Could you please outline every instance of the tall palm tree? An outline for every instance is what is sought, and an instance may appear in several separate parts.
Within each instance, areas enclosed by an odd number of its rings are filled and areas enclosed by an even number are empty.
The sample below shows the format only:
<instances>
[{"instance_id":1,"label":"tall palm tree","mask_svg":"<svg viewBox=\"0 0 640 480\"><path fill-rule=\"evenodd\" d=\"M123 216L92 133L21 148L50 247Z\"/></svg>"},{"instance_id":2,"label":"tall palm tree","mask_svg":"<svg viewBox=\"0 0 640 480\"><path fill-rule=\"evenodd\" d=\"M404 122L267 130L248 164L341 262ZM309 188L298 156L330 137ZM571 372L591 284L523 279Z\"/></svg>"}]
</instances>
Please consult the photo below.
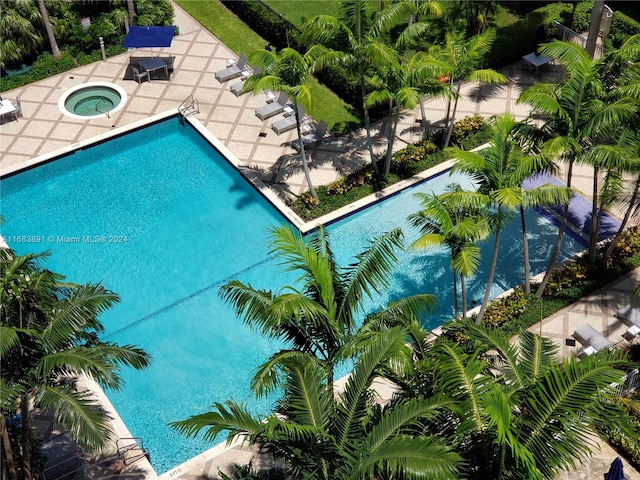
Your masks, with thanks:
<instances>
[{"instance_id":1,"label":"tall palm tree","mask_svg":"<svg viewBox=\"0 0 640 480\"><path fill-rule=\"evenodd\" d=\"M447 65L447 70L442 72L443 78L447 78L455 94L448 100L443 139L443 148L446 148L449 144L453 128L458 102L463 81L479 81L489 83L506 83L506 77L492 69L478 69L489 50L495 40L495 30L489 29L481 34L476 35L467 40L459 33L446 33L444 45L431 48L428 53ZM453 111L451 105L453 99Z\"/></svg>"},{"instance_id":2,"label":"tall palm tree","mask_svg":"<svg viewBox=\"0 0 640 480\"><path fill-rule=\"evenodd\" d=\"M415 196L421 200L421 210L409 216L409 220L414 226L419 228L422 235L412 243L411 248L423 249L445 245L450 252L453 281L454 309L456 318L459 318L459 310L457 288L459 275L461 287L462 318L466 318L467 310L467 303L465 279L474 275L479 265L480 259L480 250L476 243L489 236L491 232L491 227L487 216L482 214L486 211L485 204L486 196L469 192L463 192L459 184L449 186L448 192L440 195L432 193L419 193Z\"/></svg>"},{"instance_id":3,"label":"tall palm tree","mask_svg":"<svg viewBox=\"0 0 640 480\"><path fill-rule=\"evenodd\" d=\"M617 231L604 254L602 260L603 265L606 265L620 239L630 220L633 216L637 216L640 209L640 133L634 129L627 129L621 134L618 145L623 148L627 155L628 168L622 172L632 177L621 184L620 189L616 194L615 201L623 207L625 212L623 218Z\"/></svg>"},{"instance_id":4,"label":"tall palm tree","mask_svg":"<svg viewBox=\"0 0 640 480\"><path fill-rule=\"evenodd\" d=\"M64 282L62 276L42 268L41 263L46 258L45 254L18 256L12 252L12 258L0 262L2 277L0 281L0 323L3 339L0 350L2 365L2 414L20 409L22 416L22 475L27 480L32 479L29 438L31 409L34 404L53 411L56 421L68 428L70 434L79 445L91 449L101 448L112 436L110 422L94 399L86 392L76 392L68 382L81 374L95 379L102 387L118 389L122 383L118 370L124 365L139 369L147 367L150 357L143 350L129 345L123 346L99 340L99 334L104 330L98 316L120 299L100 285L87 284L82 286Z\"/></svg>"},{"instance_id":5,"label":"tall palm tree","mask_svg":"<svg viewBox=\"0 0 640 480\"><path fill-rule=\"evenodd\" d=\"M599 424L610 422L630 433L631 437L639 434L627 426L626 416L610 399L613 394L611 385L623 376L624 353L618 350L608 351L580 360L572 357L557 361L557 346L550 340L525 331L519 335L519 342L513 343L502 332L461 320L458 324L466 339L464 343L444 335L437 339L424 360L416 364L416 370L423 373L414 377L418 383L399 396L429 398L433 395L444 395L453 400L452 417L426 423L424 430L428 433L439 431L464 459L469 467L466 478L504 480L514 478L539 479L554 479L560 469L571 468L591 455L591 437Z\"/></svg>"},{"instance_id":6,"label":"tall palm tree","mask_svg":"<svg viewBox=\"0 0 640 480\"><path fill-rule=\"evenodd\" d=\"M392 48L387 57L390 61L385 64L380 64L377 71L370 76L369 80L372 90L366 97L366 104L370 106L382 104L388 105L387 138L387 149L383 169L381 173L383 179L389 175L398 122L401 108L412 109L421 102L425 92L439 94L448 88L437 80L437 74L446 66L421 52L416 53L406 60L401 59Z\"/></svg>"},{"instance_id":7,"label":"tall palm tree","mask_svg":"<svg viewBox=\"0 0 640 480\"><path fill-rule=\"evenodd\" d=\"M476 183L478 192L489 197L490 208L494 211L492 218L495 237L492 260L483 301L476 322L481 322L489 300L497 263L501 229L511 217L514 210L524 203L523 194L520 184L524 176L520 174L525 157L521 149L513 137L513 133L516 123L512 114L504 114L494 119L491 140L491 146L481 152L475 152L465 151L457 147L450 147L445 150L448 155L456 159L452 170L467 173Z\"/></svg>"},{"instance_id":8,"label":"tall palm tree","mask_svg":"<svg viewBox=\"0 0 640 480\"><path fill-rule=\"evenodd\" d=\"M57 42L49 16L47 8L44 0L38 0L38 6L40 13L42 17L43 24L51 47L52 54L56 58L60 56L60 51Z\"/></svg>"},{"instance_id":9,"label":"tall palm tree","mask_svg":"<svg viewBox=\"0 0 640 480\"><path fill-rule=\"evenodd\" d=\"M372 22L367 0L348 0L342 3L342 9L340 18L328 15L320 15L312 18L303 26L303 41L316 44L311 47L308 53L318 69L333 65L343 66L354 75L360 87L368 148L372 167L379 174L376 155L373 149L373 141L371 137L371 125L369 111L369 105L366 100L369 90L367 77L376 70L378 65L391 64L396 55L380 35L386 22L396 24L396 18L386 18L382 13L376 22Z\"/></svg>"},{"instance_id":10,"label":"tall palm tree","mask_svg":"<svg viewBox=\"0 0 640 480\"><path fill-rule=\"evenodd\" d=\"M264 417L256 417L244 407L230 401L225 405L217 403L212 411L172 424L178 431L192 437L204 430L204 438L212 440L220 433L228 432L227 439L242 438L271 452L275 461L283 463L287 478L316 480L372 478L447 479L459 478L460 457L449 450L437 435L416 434L425 419L436 420L449 405L438 397L427 399L416 398L400 403L380 407L375 404L372 382L384 372L394 368L397 373L410 371L412 363L409 348L406 343L408 331L400 326L381 331L363 342L355 358L355 365L345 384L344 390L337 395L331 385L327 385L326 370L310 357L291 359L283 365L284 385L283 414L272 413Z\"/></svg>"},{"instance_id":11,"label":"tall palm tree","mask_svg":"<svg viewBox=\"0 0 640 480\"><path fill-rule=\"evenodd\" d=\"M545 143L543 150L549 155L567 163L567 178L565 183L569 189L572 185L572 175L575 162L583 161L586 153L592 145L604 141L600 136L602 132L610 132L616 126L633 117L636 107L635 102L627 96L612 102L603 103L603 79L605 75L602 61L591 59L584 49L570 42L554 41L541 47L541 52L554 58L564 66L568 75L566 79L558 83L539 83L524 91L517 102L531 104L533 110L543 114L548 118L543 128L552 138ZM538 297L542 295L555 265L568 220L569 202L566 202L558 236L545 275L536 293Z\"/></svg>"},{"instance_id":12,"label":"tall palm tree","mask_svg":"<svg viewBox=\"0 0 640 480\"><path fill-rule=\"evenodd\" d=\"M266 336L280 339L288 344L288 349L275 353L258 371L253 380L252 388L260 395L276 386L278 369L287 358L302 353L317 359L326 369L328 382L333 383L338 351L358 330L359 316L363 314L363 303L388 286L392 269L396 262L394 250L402 246L402 232L398 229L387 233L375 240L362 252L356 256L352 264L344 268L337 266L327 232L322 227L306 241L298 231L291 227L285 226L272 230L272 253L281 260L285 270L299 272L300 277L297 285L285 287L275 293L270 290L258 290L237 280L231 281L221 287L220 296L232 306L247 324L260 330ZM433 304L435 300L432 295L422 294L399 301L390 306L379 315L398 316L417 316L419 312Z\"/></svg>"},{"instance_id":13,"label":"tall palm tree","mask_svg":"<svg viewBox=\"0 0 640 480\"><path fill-rule=\"evenodd\" d=\"M294 103L294 113L296 117L296 126L302 161L303 170L310 192L314 198L318 198L312 183L303 141L302 142L301 120L299 112L299 104L309 109L311 107L312 99L310 87L311 73L313 69L313 63L308 54L303 56L293 48L283 48L278 52L262 50L253 53L250 57L251 64L261 67L262 71L258 76L247 78L245 89L258 93L266 90L277 91L287 93Z\"/></svg>"}]
</instances>

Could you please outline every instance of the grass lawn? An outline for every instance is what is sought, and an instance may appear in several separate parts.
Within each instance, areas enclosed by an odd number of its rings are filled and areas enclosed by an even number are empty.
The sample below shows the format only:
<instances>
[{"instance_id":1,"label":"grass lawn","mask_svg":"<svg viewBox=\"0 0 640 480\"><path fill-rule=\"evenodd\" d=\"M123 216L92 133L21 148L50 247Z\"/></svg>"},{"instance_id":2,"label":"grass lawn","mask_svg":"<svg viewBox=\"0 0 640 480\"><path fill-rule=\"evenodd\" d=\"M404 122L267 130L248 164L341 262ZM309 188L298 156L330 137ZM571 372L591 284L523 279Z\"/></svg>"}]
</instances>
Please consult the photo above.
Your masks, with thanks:
<instances>
[{"instance_id":1,"label":"grass lawn","mask_svg":"<svg viewBox=\"0 0 640 480\"><path fill-rule=\"evenodd\" d=\"M176 0L177 4L187 12L237 54L245 53L249 54L264 47L265 41L251 29L217 1ZM317 82L312 83L313 104L308 113L318 120L325 120L332 131L339 135L358 127L361 121L350 106L344 102L331 91ZM295 4L320 3L325 2L282 2Z\"/></svg>"}]
</instances>

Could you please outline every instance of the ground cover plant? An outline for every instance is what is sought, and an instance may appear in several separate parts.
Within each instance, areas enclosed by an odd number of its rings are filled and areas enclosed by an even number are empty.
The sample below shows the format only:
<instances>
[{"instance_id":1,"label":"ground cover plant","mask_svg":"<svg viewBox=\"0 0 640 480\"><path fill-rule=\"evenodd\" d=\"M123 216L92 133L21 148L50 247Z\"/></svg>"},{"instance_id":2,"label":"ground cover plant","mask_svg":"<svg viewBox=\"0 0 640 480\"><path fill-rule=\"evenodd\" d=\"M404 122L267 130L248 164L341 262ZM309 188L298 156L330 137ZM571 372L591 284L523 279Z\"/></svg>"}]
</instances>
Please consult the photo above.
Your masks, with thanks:
<instances>
[{"instance_id":1,"label":"ground cover plant","mask_svg":"<svg viewBox=\"0 0 640 480\"><path fill-rule=\"evenodd\" d=\"M292 208L301 218L308 221L347 205L378 191L386 186L396 183L400 180L410 178L419 173L444 162L447 158L444 153L438 146L441 142L443 131L436 131L432 137L416 144L408 145L394 154L392 158L390 174L383 182L374 174L372 167L368 166L335 182L317 188L318 200L305 193L294 201ZM462 146L466 149L471 149L483 145L489 138L491 129L480 116L464 117L453 126L453 144Z\"/></svg>"}]
</instances>

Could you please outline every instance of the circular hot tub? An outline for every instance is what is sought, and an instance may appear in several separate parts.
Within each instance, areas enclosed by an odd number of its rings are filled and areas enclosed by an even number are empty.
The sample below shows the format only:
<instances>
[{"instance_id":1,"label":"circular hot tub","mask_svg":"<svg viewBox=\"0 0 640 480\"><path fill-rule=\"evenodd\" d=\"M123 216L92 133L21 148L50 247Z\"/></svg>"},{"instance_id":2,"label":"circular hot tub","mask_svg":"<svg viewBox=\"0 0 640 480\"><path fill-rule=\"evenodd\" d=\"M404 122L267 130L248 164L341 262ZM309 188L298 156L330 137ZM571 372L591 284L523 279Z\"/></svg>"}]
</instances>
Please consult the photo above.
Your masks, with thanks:
<instances>
[{"instance_id":1,"label":"circular hot tub","mask_svg":"<svg viewBox=\"0 0 640 480\"><path fill-rule=\"evenodd\" d=\"M127 93L120 87L112 83L102 82L90 82L72 88L63 93L58 102L59 110L64 114L73 118L86 119L110 117L110 115L123 107L127 99Z\"/></svg>"}]
</instances>

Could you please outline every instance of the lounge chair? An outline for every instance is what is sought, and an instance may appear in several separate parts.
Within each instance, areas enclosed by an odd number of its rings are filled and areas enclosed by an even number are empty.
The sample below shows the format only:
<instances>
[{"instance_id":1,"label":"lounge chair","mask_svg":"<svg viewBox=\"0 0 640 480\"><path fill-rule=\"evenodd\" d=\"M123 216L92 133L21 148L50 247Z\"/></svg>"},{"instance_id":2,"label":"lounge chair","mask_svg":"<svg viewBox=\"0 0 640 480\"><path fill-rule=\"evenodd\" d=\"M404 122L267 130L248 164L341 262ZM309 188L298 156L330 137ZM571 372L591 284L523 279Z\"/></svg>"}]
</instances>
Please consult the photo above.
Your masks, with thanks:
<instances>
[{"instance_id":1,"label":"lounge chair","mask_svg":"<svg viewBox=\"0 0 640 480\"><path fill-rule=\"evenodd\" d=\"M305 148L314 146L320 143L324 138L326 134L328 125L325 121L320 121L312 132L302 135L302 143ZM292 143L292 147L297 151L300 151L300 139L295 139Z\"/></svg>"},{"instance_id":2,"label":"lounge chair","mask_svg":"<svg viewBox=\"0 0 640 480\"><path fill-rule=\"evenodd\" d=\"M244 70L247 63L247 58L245 54L242 54L236 64L219 71L214 74L216 78L221 84L227 81L241 76Z\"/></svg>"},{"instance_id":3,"label":"lounge chair","mask_svg":"<svg viewBox=\"0 0 640 480\"><path fill-rule=\"evenodd\" d=\"M243 95L247 91L243 91L244 83L245 85L245 81L244 79L230 86L230 91L237 97ZM260 75L262 71L260 67L256 66L253 71L253 75L256 76L256 75Z\"/></svg>"},{"instance_id":4,"label":"lounge chair","mask_svg":"<svg viewBox=\"0 0 640 480\"><path fill-rule=\"evenodd\" d=\"M286 93L281 92L276 100L261 107L255 110L255 114L260 120L265 120L284 111L288 97Z\"/></svg>"},{"instance_id":5,"label":"lounge chair","mask_svg":"<svg viewBox=\"0 0 640 480\"><path fill-rule=\"evenodd\" d=\"M585 348L582 350L581 355L589 355L599 351L611 348L614 344L611 342L593 327L589 324L586 324L575 330L572 336L582 344Z\"/></svg>"},{"instance_id":6,"label":"lounge chair","mask_svg":"<svg viewBox=\"0 0 640 480\"><path fill-rule=\"evenodd\" d=\"M276 121L272 125L272 129L279 135L292 129L296 128L297 122L296 117L299 118L300 123L302 123L304 118L304 110L303 106L299 104L298 107L297 117L295 110L288 116Z\"/></svg>"},{"instance_id":7,"label":"lounge chair","mask_svg":"<svg viewBox=\"0 0 640 480\"><path fill-rule=\"evenodd\" d=\"M614 315L630 327L636 325L634 326L640 327L640 307L635 307L629 304L616 311L618 312Z\"/></svg>"}]
</instances>

